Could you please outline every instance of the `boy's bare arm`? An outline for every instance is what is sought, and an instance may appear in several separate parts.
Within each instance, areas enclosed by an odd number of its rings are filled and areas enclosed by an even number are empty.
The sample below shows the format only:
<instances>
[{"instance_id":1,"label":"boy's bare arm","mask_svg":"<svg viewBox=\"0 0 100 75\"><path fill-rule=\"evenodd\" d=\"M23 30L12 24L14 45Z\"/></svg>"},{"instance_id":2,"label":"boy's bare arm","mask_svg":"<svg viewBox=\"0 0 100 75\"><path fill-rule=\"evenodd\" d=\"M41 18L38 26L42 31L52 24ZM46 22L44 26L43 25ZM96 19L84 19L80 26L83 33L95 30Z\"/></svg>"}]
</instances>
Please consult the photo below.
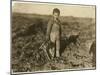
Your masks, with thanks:
<instances>
[{"instance_id":1,"label":"boy's bare arm","mask_svg":"<svg viewBox=\"0 0 100 75\"><path fill-rule=\"evenodd\" d=\"M46 39L49 39L50 34L52 27L53 24L51 23L53 23L52 20L53 19L49 20L48 25L47 23L47 28Z\"/></svg>"},{"instance_id":2,"label":"boy's bare arm","mask_svg":"<svg viewBox=\"0 0 100 75\"><path fill-rule=\"evenodd\" d=\"M62 24L60 20L58 18L58 22L60 26L60 37L62 34Z\"/></svg>"}]
</instances>

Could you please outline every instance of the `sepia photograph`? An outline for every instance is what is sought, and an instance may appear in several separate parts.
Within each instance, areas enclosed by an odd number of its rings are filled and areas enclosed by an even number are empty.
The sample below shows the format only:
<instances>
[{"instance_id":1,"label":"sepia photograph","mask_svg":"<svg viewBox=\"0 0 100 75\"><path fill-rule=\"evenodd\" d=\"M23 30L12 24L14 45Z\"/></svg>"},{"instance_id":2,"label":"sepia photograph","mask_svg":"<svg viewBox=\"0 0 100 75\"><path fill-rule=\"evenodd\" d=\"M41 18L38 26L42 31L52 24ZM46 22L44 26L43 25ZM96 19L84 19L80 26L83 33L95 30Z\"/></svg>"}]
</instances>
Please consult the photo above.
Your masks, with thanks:
<instances>
[{"instance_id":1,"label":"sepia photograph","mask_svg":"<svg viewBox=\"0 0 100 75\"><path fill-rule=\"evenodd\" d=\"M94 5L71 4L63 3L36 2L34 1L12 1L12 3L11 10L12 8L11 15L11 74L28 73L50 72L64 71L68 72L66 71L80 70L78 71L85 70L95 70L96 68L96 6Z\"/></svg>"}]
</instances>

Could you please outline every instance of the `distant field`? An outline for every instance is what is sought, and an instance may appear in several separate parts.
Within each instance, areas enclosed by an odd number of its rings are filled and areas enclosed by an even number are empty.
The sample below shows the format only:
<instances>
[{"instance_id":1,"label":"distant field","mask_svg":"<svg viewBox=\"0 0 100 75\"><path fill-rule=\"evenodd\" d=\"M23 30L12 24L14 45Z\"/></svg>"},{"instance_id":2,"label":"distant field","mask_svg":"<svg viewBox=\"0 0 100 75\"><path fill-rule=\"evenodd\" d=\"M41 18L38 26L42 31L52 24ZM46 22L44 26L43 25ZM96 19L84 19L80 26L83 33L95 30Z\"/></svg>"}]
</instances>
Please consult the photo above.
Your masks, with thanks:
<instances>
[{"instance_id":1,"label":"distant field","mask_svg":"<svg viewBox=\"0 0 100 75\"><path fill-rule=\"evenodd\" d=\"M72 35L78 34L80 32L78 40L79 40L80 44L80 46L76 47L76 45L69 45L71 46L71 50L68 49L66 45L66 47L62 53L61 56L62 54L61 58L65 61L62 61L62 63L54 63L54 61L49 62L47 61L45 56L43 52L44 51L39 51L38 49L42 43L45 39L46 30L48 21L49 20L51 16L49 15L43 15L33 14L29 14L13 13L12 16L12 26L11 24L12 30L12 53L11 58L12 64L12 68L14 72L28 72L26 71L32 72L36 71L51 70L71 69L80 68L93 68L92 63L92 58L89 54L90 47L92 43L95 39L96 35L95 28L95 19L91 18L85 18L69 16L61 16L61 19L60 17L62 24L61 26L62 30L62 37L68 37ZM22 55L24 56L21 56Z\"/></svg>"}]
</instances>

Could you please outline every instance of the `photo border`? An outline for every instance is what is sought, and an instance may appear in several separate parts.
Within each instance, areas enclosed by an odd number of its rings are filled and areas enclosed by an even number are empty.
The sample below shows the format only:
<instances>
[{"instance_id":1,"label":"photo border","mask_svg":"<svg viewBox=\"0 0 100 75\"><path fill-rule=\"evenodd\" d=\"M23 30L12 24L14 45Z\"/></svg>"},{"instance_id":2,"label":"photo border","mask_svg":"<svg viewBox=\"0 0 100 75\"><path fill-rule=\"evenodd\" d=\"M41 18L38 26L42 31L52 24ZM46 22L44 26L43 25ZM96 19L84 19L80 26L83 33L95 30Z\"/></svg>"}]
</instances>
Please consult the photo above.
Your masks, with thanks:
<instances>
[{"instance_id":1,"label":"photo border","mask_svg":"<svg viewBox=\"0 0 100 75\"><path fill-rule=\"evenodd\" d=\"M94 6L95 8L95 19L94 17L95 21L95 40L97 40L97 32L96 31L97 27L96 23L97 23L96 17L97 19L97 6L92 4L93 5L87 4L79 4L67 3L63 3L59 2L61 3L57 2L49 2L35 1L24 1L20 0L22 1L18 0L13 0L15 1L11 0L10 1L10 27L11 25L10 32L10 41L11 39L10 44L10 73L11 75L22 74L31 74L44 73L48 73L59 72L63 72L76 71L85 71L92 70L96 70L97 66L97 59L96 61L97 57L97 45L96 46L96 60L95 58L96 62L96 66L93 68L88 68L74 69L69 69L55 70L51 70L47 71L49 70L43 71L29 72L12 72L12 64L11 59L12 61L11 57L12 59L12 2L20 2L25 3L26 2L31 3L29 2L38 3L51 4L58 4L69 5L73 5L86 6ZM97 42L95 43L97 44Z\"/></svg>"}]
</instances>

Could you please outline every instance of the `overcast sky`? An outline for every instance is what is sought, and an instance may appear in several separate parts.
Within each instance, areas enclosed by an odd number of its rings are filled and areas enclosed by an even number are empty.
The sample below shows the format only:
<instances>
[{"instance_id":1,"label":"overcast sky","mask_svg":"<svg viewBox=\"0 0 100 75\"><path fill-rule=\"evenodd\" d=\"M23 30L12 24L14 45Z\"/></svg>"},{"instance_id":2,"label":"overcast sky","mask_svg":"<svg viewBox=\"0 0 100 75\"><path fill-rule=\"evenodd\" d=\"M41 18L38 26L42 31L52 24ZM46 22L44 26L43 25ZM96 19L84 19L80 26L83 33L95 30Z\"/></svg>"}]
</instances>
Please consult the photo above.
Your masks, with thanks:
<instances>
[{"instance_id":1,"label":"overcast sky","mask_svg":"<svg viewBox=\"0 0 100 75\"><path fill-rule=\"evenodd\" d=\"M69 16L82 17L86 17L95 18L95 6L89 6L75 5L60 4L54 4L44 3L40 3L26 2L13 2L12 5L12 12L27 13L33 13L40 14L51 15L52 14L52 10L55 8L59 8L61 12L61 16Z\"/></svg>"}]
</instances>

